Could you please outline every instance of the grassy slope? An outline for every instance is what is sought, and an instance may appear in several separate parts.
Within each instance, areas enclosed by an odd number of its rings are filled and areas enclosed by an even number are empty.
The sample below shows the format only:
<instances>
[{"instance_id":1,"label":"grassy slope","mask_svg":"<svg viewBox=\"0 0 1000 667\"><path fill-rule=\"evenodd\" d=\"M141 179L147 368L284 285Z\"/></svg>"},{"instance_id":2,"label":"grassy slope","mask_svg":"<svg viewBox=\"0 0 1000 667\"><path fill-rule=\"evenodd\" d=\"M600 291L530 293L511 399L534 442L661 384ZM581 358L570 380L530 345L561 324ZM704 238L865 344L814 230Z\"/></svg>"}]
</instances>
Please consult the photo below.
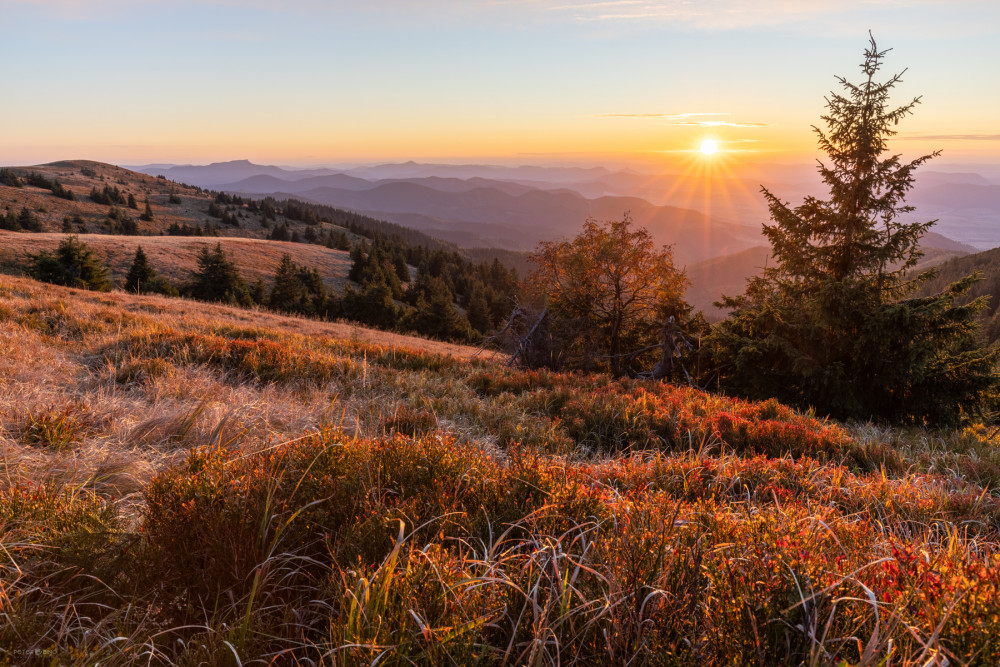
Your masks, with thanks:
<instances>
[{"instance_id":1,"label":"grassy slope","mask_svg":"<svg viewBox=\"0 0 1000 667\"><path fill-rule=\"evenodd\" d=\"M90 231L102 231L109 207L90 200L88 196L92 188L100 190L107 184L135 196L140 207L137 211L122 207L128 215L137 221L141 234L161 234L173 223L203 226L207 220L219 225L219 220L209 217L207 210L212 198L196 189L115 166L97 162L79 160L58 162L47 165L13 168L19 175L36 172L50 179L56 179L76 196L76 202L55 197L49 190L28 186L17 188L0 185L0 208L10 208L17 212L24 205L37 215L46 231L59 231L64 216L81 215ZM245 228L228 228L225 233L234 236L261 236L261 228L252 218ZM138 221L145 197L149 198L154 217L153 222ZM173 192L181 198L181 204L169 204L169 195ZM85 174L86 170L93 171L93 176Z\"/></svg>"},{"instance_id":2,"label":"grassy slope","mask_svg":"<svg viewBox=\"0 0 1000 667\"><path fill-rule=\"evenodd\" d=\"M662 384L511 370L472 358L473 350L329 324L170 299L81 292L0 276L0 547L0 652L15 663L36 652L57 664L224 664L260 658L316 664L555 664L732 664L861 663L924 664L944 656L953 664L995 664L1000 657L1000 501L988 489L1000 484L1000 455L982 428L960 433L901 432L823 423L774 403L745 403Z\"/></svg>"},{"instance_id":3,"label":"grassy slope","mask_svg":"<svg viewBox=\"0 0 1000 667\"><path fill-rule=\"evenodd\" d=\"M153 236L147 237L90 234L80 237L111 268L113 280L123 281L129 269L136 247L141 245L152 266L177 286L189 280L197 265L197 256L202 248L213 249L218 242L237 266L248 284L262 278L269 287L283 254L288 253L296 263L318 270L328 286L342 287L346 283L351 264L349 253L316 245L271 241L250 238ZM0 270L17 273L30 263L28 255L44 250L53 251L67 235L56 233L21 233L0 230Z\"/></svg>"},{"instance_id":4,"label":"grassy slope","mask_svg":"<svg viewBox=\"0 0 1000 667\"><path fill-rule=\"evenodd\" d=\"M274 226L283 224L303 237L308 226L302 222L288 219L281 215L264 228L261 216L243 207L237 210L240 227L230 227L207 213L213 197L196 188L99 162L76 160L12 169L23 178L33 172L57 181L76 195L76 202L56 197L50 190L29 186L16 188L0 184L0 216L9 208L16 214L25 206L39 219L45 232L37 233L0 231L0 272L24 274L30 254L54 249L64 237L61 231L64 218L81 217L86 233L80 239L95 249L112 269L113 278L121 282L127 272L137 245L142 245L154 268L178 286L189 280L199 249L221 243L250 284L260 277L269 285L282 254L288 253L297 264L318 270L329 287L343 288L351 265L348 253L311 244L266 241ZM94 203L88 196L93 187L100 191L107 184L135 196L140 210L119 206L139 227L140 236L107 235L109 206ZM419 233L376 220L358 222L386 234L398 234L411 243L435 249L448 248L447 244ZM470 253L472 260L489 262L498 256L507 266L524 267L524 255L491 249L479 249ZM215 225L221 237L162 236L172 224L204 228L207 222ZM344 231L350 240L358 241L358 236L337 224L322 222L312 228L318 235ZM148 196L153 213L153 221L138 220ZM180 197L180 204L169 203L171 193ZM332 208L328 214L335 220L344 220Z\"/></svg>"},{"instance_id":5,"label":"grassy slope","mask_svg":"<svg viewBox=\"0 0 1000 667\"><path fill-rule=\"evenodd\" d=\"M268 285L283 253L288 253L296 263L318 269L328 286L343 287L350 267L348 253L309 244L264 241L270 230L261 226L260 216L244 211L240 227L228 227L206 213L213 197L197 189L107 164L88 161L65 161L45 165L14 168L21 176L33 171L56 180L76 195L76 202L55 197L49 190L28 186L17 188L0 185L0 214L8 207L16 213L25 206L38 216L46 233L14 233L0 230L0 271L20 273L27 264L28 254L55 248L65 235L58 234L64 217L80 215L89 233L80 239L98 251L111 267L115 279L124 279L137 245L142 245L155 269L178 285L188 280L200 248L221 243L250 283L261 277ZM119 207L138 224L141 236L104 235L109 207L92 202L88 196L92 188L102 189L106 184L135 195L141 210ZM213 223L224 236L216 238L161 236L171 224L203 227L207 221ZM138 220L147 196L155 217L150 223ZM301 234L306 227L302 222L285 221ZM181 204L169 204L170 193L180 196ZM320 233L332 225L322 224L316 229Z\"/></svg>"}]
</instances>

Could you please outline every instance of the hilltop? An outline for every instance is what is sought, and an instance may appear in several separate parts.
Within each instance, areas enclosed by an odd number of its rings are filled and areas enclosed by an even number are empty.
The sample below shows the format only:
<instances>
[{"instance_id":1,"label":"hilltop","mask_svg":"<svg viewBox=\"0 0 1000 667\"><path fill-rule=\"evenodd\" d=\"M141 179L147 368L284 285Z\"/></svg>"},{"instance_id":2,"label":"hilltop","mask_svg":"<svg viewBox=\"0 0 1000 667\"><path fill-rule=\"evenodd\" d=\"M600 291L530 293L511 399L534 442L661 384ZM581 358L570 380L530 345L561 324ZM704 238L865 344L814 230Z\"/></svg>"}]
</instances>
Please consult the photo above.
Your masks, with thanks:
<instances>
[{"instance_id":1,"label":"hilltop","mask_svg":"<svg viewBox=\"0 0 1000 667\"><path fill-rule=\"evenodd\" d=\"M76 160L41 165L4 168L4 172L19 180L16 187L0 177L0 216L10 211L16 215L25 208L37 222L40 231L65 231L77 233L121 233L123 219L134 226L131 235L214 235L243 238L273 238L280 227L291 240L320 243L345 235L350 240L374 234L397 235L409 242L433 249L454 249L450 244L392 223L343 210L291 201L266 200L262 195L246 200L205 189L99 162ZM152 220L142 220L147 200ZM118 220L111 219L118 211Z\"/></svg>"},{"instance_id":2,"label":"hilltop","mask_svg":"<svg viewBox=\"0 0 1000 667\"><path fill-rule=\"evenodd\" d=\"M475 350L357 328L155 296L88 293L0 275L0 409L3 614L0 650L6 658L38 651L59 664L208 663L275 661L370 663L599 662L723 664L749 654L803 661L810 655L837 655L854 664L865 655L894 655L901 664L923 664L927 655L948 655L952 665L1000 660L999 587L1000 503L988 490L1000 483L1000 455L982 425L959 432L899 431L824 421L772 401L747 402L670 384L577 373L528 372L476 357Z\"/></svg>"},{"instance_id":3,"label":"hilltop","mask_svg":"<svg viewBox=\"0 0 1000 667\"><path fill-rule=\"evenodd\" d=\"M148 198L154 214L154 222L138 221L139 211L128 211L137 222L141 234L164 234L171 224L185 224L201 227L207 222L213 221L207 210L212 197L200 189L103 163L84 160L72 160L28 167L16 167L9 170L23 179L32 173L57 181L74 196L74 201L59 197L46 188L25 184L20 188L0 183L0 209L20 210L24 206L35 214L45 231L59 231L65 217L80 216L84 231L105 231L109 205L94 202L88 197L92 190L101 190L106 186L118 188L126 196L132 194L139 204ZM244 230L240 234L250 236L252 231ZM80 223L74 221L73 225L79 231ZM175 203L170 202L171 195L175 196Z\"/></svg>"}]
</instances>

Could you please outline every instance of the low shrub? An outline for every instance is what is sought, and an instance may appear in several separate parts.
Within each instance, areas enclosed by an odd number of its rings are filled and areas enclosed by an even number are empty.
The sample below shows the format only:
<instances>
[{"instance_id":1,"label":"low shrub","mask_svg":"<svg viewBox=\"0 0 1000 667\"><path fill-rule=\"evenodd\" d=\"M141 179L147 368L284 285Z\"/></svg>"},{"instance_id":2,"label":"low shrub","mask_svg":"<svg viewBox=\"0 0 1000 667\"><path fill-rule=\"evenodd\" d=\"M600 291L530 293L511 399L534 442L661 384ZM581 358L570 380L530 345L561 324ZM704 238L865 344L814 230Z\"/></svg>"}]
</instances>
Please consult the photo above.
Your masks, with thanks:
<instances>
[{"instance_id":1,"label":"low shrub","mask_svg":"<svg viewBox=\"0 0 1000 667\"><path fill-rule=\"evenodd\" d=\"M70 449L75 444L81 441L90 431L92 426L89 419L81 413L80 407L74 405L70 405L61 409L50 408L37 412L28 412L22 435L22 441L26 445L60 451Z\"/></svg>"}]
</instances>

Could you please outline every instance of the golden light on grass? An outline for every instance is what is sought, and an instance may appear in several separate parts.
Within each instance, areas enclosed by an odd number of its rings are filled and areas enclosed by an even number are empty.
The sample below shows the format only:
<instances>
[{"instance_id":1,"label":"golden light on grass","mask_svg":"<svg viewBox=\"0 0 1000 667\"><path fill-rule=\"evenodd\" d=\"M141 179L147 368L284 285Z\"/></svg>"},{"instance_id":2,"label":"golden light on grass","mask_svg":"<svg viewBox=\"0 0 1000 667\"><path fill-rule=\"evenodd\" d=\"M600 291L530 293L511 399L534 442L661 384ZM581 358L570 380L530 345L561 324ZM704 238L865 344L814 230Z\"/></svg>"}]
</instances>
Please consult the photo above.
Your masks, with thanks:
<instances>
[{"instance_id":1,"label":"golden light on grass","mask_svg":"<svg viewBox=\"0 0 1000 667\"><path fill-rule=\"evenodd\" d=\"M719 149L718 142L713 139L706 139L701 142L700 148L700 152L704 155L708 156L717 153Z\"/></svg>"},{"instance_id":2,"label":"golden light on grass","mask_svg":"<svg viewBox=\"0 0 1000 667\"><path fill-rule=\"evenodd\" d=\"M545 644L544 662L599 663L609 652L643 665L658 647L700 645L718 655L786 656L805 602L816 605L819 631L795 655L841 652L843 627L860 635L863 649L873 655L900 655L900 664L923 664L929 651L953 651L959 664L1000 664L997 630L1000 501L986 489L1000 483L1000 459L987 424L927 437L881 426L839 426L772 401L745 401L660 382L613 379L597 374L529 371L474 357L479 351L380 331L159 296L85 292L0 274L0 387L0 475L0 548L14 566L1 566L5 641L66 656L82 644L98 659L152 650L159 637L199 625L194 641L171 644L170 664L287 654L298 662L339 654L348 662L444 662L439 656L498 656L513 645L513 663L532 662L537 636L575 639ZM632 614L617 614L648 594L647 581L664 582L652 619L684 619L647 651L640 646ZM213 614L173 603L144 612L122 638L120 608L165 595L217 600ZM873 603L837 605L834 595L800 594L802 580L823 591L866 591ZM343 609L317 604L333 575L342 581ZM694 179L722 172L734 152L725 151L715 160L702 160ZM712 440L726 452L690 451L688 443ZM530 455L530 468L509 454L508 441ZM265 565L282 576L261 576L261 535L266 539ZM754 632L764 624L791 629L786 636ZM247 629L230 648L233 617ZM575 576L572 608L558 607ZM100 576L134 583L116 592ZM69 568L94 574L53 578ZM511 528L495 539L492 530L504 522ZM478 631L491 622L488 644ZM248 594L269 602L248 606ZM750 607L756 624L741 623ZM946 466L955 480L933 473Z\"/></svg>"}]
</instances>

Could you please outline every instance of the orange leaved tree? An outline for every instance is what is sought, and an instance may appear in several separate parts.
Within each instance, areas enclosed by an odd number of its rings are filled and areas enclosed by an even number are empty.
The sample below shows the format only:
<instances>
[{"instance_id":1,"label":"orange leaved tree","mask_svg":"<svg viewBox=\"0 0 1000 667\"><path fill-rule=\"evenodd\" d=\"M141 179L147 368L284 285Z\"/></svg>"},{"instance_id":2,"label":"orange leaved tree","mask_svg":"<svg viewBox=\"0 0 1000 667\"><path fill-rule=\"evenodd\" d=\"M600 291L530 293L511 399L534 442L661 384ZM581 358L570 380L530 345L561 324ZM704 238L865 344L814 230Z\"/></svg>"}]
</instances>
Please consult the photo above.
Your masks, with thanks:
<instances>
[{"instance_id":1,"label":"orange leaved tree","mask_svg":"<svg viewBox=\"0 0 1000 667\"><path fill-rule=\"evenodd\" d=\"M586 221L581 232L573 240L540 243L531 260L537 268L528 280L529 291L544 302L555 325L549 328L559 340L569 364L584 367L606 367L616 375L634 374L641 354L657 347L665 324L672 315L677 320L690 310L682 298L687 281L674 265L671 246L656 247L649 230L634 226L627 213L622 219L600 222L591 218Z\"/></svg>"}]
</instances>

